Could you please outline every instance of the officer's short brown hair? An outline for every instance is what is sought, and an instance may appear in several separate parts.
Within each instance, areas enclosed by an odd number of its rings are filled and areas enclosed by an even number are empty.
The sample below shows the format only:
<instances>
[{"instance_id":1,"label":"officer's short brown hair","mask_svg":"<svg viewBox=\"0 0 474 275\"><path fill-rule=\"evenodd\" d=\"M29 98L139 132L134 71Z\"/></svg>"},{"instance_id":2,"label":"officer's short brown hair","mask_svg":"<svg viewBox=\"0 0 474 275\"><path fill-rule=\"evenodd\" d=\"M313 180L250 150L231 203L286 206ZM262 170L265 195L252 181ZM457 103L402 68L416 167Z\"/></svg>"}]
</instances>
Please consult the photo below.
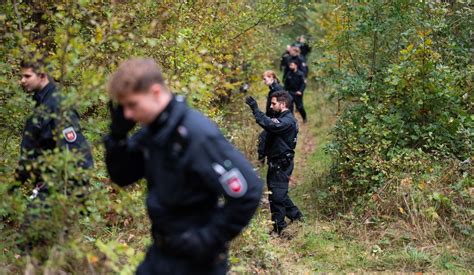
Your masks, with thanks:
<instances>
[{"instance_id":1,"label":"officer's short brown hair","mask_svg":"<svg viewBox=\"0 0 474 275\"><path fill-rule=\"evenodd\" d=\"M277 102L284 103L285 103L285 106L288 107L291 105L291 100L290 96L288 92L281 90L283 91L278 91L273 93L271 96L272 98L275 97L277 101Z\"/></svg>"},{"instance_id":2,"label":"officer's short brown hair","mask_svg":"<svg viewBox=\"0 0 474 275\"><path fill-rule=\"evenodd\" d=\"M109 79L107 89L110 96L115 99L131 93L138 93L147 91L151 85L156 84L164 85L164 81L161 69L157 63L152 58L133 58L122 62Z\"/></svg>"}]
</instances>

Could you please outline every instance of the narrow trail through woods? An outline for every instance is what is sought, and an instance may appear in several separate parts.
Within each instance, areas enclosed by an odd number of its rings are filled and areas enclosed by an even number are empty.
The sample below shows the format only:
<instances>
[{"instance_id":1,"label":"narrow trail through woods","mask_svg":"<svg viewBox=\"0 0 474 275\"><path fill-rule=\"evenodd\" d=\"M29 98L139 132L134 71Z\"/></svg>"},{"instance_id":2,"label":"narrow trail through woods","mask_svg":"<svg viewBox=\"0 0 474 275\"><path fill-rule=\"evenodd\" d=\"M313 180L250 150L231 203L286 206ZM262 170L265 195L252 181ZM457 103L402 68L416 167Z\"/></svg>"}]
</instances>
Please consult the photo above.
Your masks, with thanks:
<instances>
[{"instance_id":1,"label":"narrow trail through woods","mask_svg":"<svg viewBox=\"0 0 474 275\"><path fill-rule=\"evenodd\" d=\"M296 113L300 128L295 158L295 168L290 185L290 196L306 217L305 222L290 223L284 237L270 236L265 251L265 264L249 267L257 273L284 274L310 274L316 272L358 272L381 271L398 272L402 270L438 270L440 264L436 258L445 257L445 244L440 244L433 254L424 254L423 250L434 246L420 248L420 252L415 253L405 246L387 246L382 255L378 249L382 240L373 235L373 231L362 226L358 229L357 225L349 224L346 218L335 214L331 219L320 214L324 212L324 198L329 192L325 186L329 176L331 161L330 156L325 153L325 147L332 139L331 132L336 122L338 109L336 104L326 97L330 94L326 89L313 82L305 93L305 107L308 114L308 122L303 124L300 115ZM464 251L461 255L459 267L463 267ZM268 214L264 218L270 219Z\"/></svg>"},{"instance_id":2,"label":"narrow trail through woods","mask_svg":"<svg viewBox=\"0 0 474 275\"><path fill-rule=\"evenodd\" d=\"M317 206L315 203L318 190L318 182L328 169L329 157L324 154L324 147L328 140L330 130L334 124L336 110L334 105L324 98L324 90L318 88L316 83L311 83L305 94L305 107L309 116L308 122L304 124L299 114L296 114L299 124L298 144L295 157L295 170L290 183L290 196L305 215L306 221L290 224L287 230L289 237L285 238L272 237L269 242L277 248L279 263L278 271L289 274L299 274L317 270L333 269L332 264L326 258L339 247L344 246L340 240L332 241L331 239L336 235L334 226L329 222L319 219ZM350 256L343 247L341 259Z\"/></svg>"}]
</instances>

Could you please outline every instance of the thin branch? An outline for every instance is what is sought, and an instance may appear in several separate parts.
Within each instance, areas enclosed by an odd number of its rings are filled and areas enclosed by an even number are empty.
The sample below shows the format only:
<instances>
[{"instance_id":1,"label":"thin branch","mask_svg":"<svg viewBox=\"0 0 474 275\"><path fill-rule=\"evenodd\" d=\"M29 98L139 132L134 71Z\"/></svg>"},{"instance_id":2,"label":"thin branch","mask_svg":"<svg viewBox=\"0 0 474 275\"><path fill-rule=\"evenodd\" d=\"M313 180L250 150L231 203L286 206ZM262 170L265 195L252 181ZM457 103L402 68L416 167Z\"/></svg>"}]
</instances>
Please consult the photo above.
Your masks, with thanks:
<instances>
[{"instance_id":1,"label":"thin branch","mask_svg":"<svg viewBox=\"0 0 474 275\"><path fill-rule=\"evenodd\" d=\"M16 0L14 0L13 3L14 3L13 5L15 14L17 17L18 24L19 30L22 36L23 36L23 29L22 25L21 16L18 10L18 4Z\"/></svg>"},{"instance_id":2,"label":"thin branch","mask_svg":"<svg viewBox=\"0 0 474 275\"><path fill-rule=\"evenodd\" d=\"M259 18L259 20L252 25L245 29L243 31L232 38L229 40L233 41L249 31L254 28L258 26L266 17L269 13L268 13L263 16Z\"/></svg>"},{"instance_id":3,"label":"thin branch","mask_svg":"<svg viewBox=\"0 0 474 275\"><path fill-rule=\"evenodd\" d=\"M70 20L66 20L66 24L65 28L66 32L66 40L62 46L63 53L61 57L61 61L60 78L60 83L61 87L64 87L64 79L66 72L66 58L67 50L69 45L70 39L69 26L70 28ZM68 15L70 15L74 4L74 0L69 2L70 3L68 7Z\"/></svg>"}]
</instances>

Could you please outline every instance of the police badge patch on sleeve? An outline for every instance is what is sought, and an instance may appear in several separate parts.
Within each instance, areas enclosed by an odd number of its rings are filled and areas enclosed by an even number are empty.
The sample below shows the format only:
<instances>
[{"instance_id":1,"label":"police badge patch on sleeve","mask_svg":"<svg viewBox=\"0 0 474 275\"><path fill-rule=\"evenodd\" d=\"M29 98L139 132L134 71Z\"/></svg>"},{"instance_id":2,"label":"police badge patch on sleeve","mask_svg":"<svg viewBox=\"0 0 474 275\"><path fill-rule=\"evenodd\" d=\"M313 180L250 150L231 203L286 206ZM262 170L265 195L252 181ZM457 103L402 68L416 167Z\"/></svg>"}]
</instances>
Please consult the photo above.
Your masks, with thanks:
<instances>
[{"instance_id":1,"label":"police badge patch on sleeve","mask_svg":"<svg viewBox=\"0 0 474 275\"><path fill-rule=\"evenodd\" d=\"M227 171L221 166L215 163L213 169L222 176L219 177L219 181L228 195L235 198L238 198L244 195L247 191L247 183L240 170L236 168L232 168L231 170Z\"/></svg>"},{"instance_id":2,"label":"police badge patch on sleeve","mask_svg":"<svg viewBox=\"0 0 474 275\"><path fill-rule=\"evenodd\" d=\"M73 127L68 127L63 130L62 133L66 141L70 143L75 142L77 138L77 135Z\"/></svg>"}]
</instances>

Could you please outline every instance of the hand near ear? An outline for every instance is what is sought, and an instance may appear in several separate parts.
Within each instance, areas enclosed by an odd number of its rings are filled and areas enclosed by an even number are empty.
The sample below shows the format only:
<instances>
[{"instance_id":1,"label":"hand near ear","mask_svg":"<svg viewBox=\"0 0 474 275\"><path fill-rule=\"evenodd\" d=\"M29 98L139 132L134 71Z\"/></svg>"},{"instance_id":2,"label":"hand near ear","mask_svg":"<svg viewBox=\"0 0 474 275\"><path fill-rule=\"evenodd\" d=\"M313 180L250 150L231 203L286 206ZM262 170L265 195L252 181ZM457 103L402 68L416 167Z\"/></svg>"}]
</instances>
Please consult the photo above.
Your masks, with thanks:
<instances>
[{"instance_id":1,"label":"hand near ear","mask_svg":"<svg viewBox=\"0 0 474 275\"><path fill-rule=\"evenodd\" d=\"M136 124L136 122L125 118L123 106L119 105L114 106L114 103L111 101L108 103L111 116L111 121L110 128L112 137L113 137L119 140L126 138L129 131L133 129Z\"/></svg>"}]
</instances>

